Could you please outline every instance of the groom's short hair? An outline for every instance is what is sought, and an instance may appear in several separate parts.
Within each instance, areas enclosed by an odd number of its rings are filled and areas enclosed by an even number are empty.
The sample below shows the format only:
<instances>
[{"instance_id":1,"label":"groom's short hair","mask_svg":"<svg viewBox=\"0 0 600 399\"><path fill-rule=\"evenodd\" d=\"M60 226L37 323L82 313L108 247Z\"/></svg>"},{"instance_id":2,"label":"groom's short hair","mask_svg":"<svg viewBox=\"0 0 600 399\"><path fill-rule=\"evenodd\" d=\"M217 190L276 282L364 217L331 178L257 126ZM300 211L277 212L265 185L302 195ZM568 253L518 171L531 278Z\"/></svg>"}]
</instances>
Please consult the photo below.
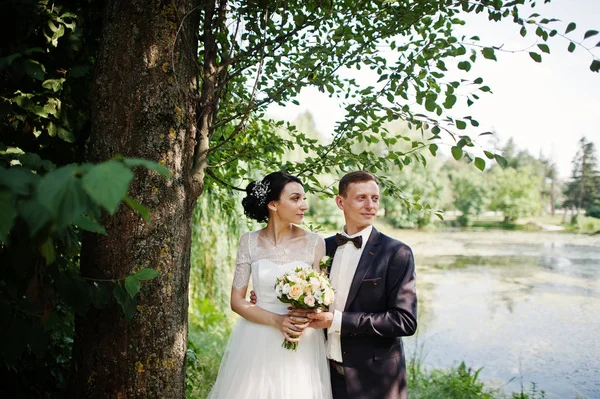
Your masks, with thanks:
<instances>
[{"instance_id":1,"label":"groom's short hair","mask_svg":"<svg viewBox=\"0 0 600 399\"><path fill-rule=\"evenodd\" d=\"M355 171L347 174L342 177L339 183L338 194L343 197L346 197L349 185L355 183L373 181L377 184L379 184L376 176L368 172L364 171Z\"/></svg>"}]
</instances>

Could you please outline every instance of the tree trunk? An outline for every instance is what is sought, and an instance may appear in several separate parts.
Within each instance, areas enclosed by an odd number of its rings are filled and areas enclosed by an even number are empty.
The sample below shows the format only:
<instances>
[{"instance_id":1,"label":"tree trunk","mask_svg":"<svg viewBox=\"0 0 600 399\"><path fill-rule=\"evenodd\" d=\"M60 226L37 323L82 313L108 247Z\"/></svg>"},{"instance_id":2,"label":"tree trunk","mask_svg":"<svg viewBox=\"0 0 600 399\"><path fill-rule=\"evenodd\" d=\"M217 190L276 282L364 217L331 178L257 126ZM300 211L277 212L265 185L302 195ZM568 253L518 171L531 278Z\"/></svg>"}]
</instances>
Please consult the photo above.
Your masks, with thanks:
<instances>
[{"instance_id":1,"label":"tree trunk","mask_svg":"<svg viewBox=\"0 0 600 399\"><path fill-rule=\"evenodd\" d=\"M113 217L104 217L107 236L90 233L84 236L81 263L83 277L95 279L122 279L143 267L156 268L160 273L160 277L142 284L135 319L127 322L114 299L108 307L100 311L93 309L83 318L77 317L73 360L72 398L185 398L185 361L187 346L187 322L192 210L202 188L193 175L196 140L197 54L200 11L196 7L197 0L134 0L130 1L108 0L105 9L102 43L96 64L92 110L92 131L89 146L89 159L94 162L104 161L117 154L154 160L168 167L173 177L168 180L139 167L129 195L151 209L151 223L145 223L138 214L123 205Z\"/></svg>"}]
</instances>

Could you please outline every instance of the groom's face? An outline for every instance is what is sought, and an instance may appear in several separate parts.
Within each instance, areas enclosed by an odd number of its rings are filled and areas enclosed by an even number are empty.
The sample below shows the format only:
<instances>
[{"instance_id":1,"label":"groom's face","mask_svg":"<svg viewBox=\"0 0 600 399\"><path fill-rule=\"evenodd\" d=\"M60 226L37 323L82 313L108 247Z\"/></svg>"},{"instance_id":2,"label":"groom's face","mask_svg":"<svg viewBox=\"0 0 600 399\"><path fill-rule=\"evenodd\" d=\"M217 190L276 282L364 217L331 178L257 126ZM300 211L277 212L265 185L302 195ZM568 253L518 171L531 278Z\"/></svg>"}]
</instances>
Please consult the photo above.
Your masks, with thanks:
<instances>
[{"instance_id":1,"label":"groom's face","mask_svg":"<svg viewBox=\"0 0 600 399\"><path fill-rule=\"evenodd\" d=\"M346 223L346 232L351 235L373 224L377 212L379 207L379 188L376 182L372 181L366 181L362 182L352 183L348 186L345 196L336 196L336 205L343 211Z\"/></svg>"}]
</instances>

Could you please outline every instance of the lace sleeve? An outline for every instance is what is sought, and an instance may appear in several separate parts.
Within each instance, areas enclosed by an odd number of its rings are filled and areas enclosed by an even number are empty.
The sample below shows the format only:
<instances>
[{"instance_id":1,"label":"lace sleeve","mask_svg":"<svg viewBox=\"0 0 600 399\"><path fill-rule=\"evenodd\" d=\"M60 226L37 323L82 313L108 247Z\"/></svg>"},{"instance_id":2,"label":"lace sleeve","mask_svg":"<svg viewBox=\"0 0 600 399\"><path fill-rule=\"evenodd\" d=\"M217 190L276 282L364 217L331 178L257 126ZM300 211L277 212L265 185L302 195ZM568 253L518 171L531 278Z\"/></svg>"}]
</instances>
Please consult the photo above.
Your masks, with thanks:
<instances>
[{"instance_id":1,"label":"lace sleeve","mask_svg":"<svg viewBox=\"0 0 600 399\"><path fill-rule=\"evenodd\" d=\"M320 270L320 263L321 259L325 256L326 252L325 242L322 236L315 234L316 236L316 242L314 252L314 257L313 268L319 270Z\"/></svg>"},{"instance_id":2,"label":"lace sleeve","mask_svg":"<svg viewBox=\"0 0 600 399\"><path fill-rule=\"evenodd\" d=\"M248 286L250 278L251 272L251 264L248 240L249 233L246 233L241 237L237 253L236 264L233 281L233 288L240 289Z\"/></svg>"}]
</instances>

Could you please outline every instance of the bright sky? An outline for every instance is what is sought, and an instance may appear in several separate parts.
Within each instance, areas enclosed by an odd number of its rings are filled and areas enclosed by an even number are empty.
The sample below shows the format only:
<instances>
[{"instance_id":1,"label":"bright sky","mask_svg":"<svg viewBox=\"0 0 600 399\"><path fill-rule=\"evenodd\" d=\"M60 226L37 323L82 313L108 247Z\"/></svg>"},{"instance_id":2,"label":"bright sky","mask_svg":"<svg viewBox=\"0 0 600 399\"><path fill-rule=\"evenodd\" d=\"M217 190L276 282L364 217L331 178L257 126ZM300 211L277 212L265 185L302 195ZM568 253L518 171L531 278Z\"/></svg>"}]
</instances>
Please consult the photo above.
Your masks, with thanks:
<instances>
[{"instance_id":1,"label":"bright sky","mask_svg":"<svg viewBox=\"0 0 600 399\"><path fill-rule=\"evenodd\" d=\"M481 123L479 130L468 132L473 136L482 131L496 131L502 145L512 136L519 148L527 150L536 157L542 150L546 157L551 157L557 164L560 178L569 177L571 170L571 161L576 152L578 140L584 135L595 144L600 153L600 73L593 73L588 69L593 57L586 51L578 47L573 54L567 52L568 41L557 37L550 41L551 54L542 54L543 63L535 63L528 54L529 50L541 53L537 48L536 35L529 34L523 39L518 33L518 29L510 20L499 23L487 22L487 14L466 16L467 23L461 32L468 37L477 34L481 39L481 44L497 46L503 45L506 50L528 49L519 53L508 53L496 52L498 62L484 59L480 56L468 75L471 79L481 76L486 84L491 87L493 94L484 95L471 107L454 107L451 113L456 116L471 115ZM551 26L563 34L568 23L572 21L577 22L577 29L568 35L580 42L585 32L591 29L600 30L600 0L553 0L551 4L539 4L534 11L546 17L561 19ZM339 102L313 88L306 88L298 95L299 107L291 104L285 107L273 106L268 110L271 116L291 121L299 114L307 110L313 115L319 131L325 135L332 133L336 121L343 120L344 112L339 106ZM600 34L586 40L584 44L591 47L600 41ZM600 46L594 49L596 56L600 56Z\"/></svg>"}]
</instances>

